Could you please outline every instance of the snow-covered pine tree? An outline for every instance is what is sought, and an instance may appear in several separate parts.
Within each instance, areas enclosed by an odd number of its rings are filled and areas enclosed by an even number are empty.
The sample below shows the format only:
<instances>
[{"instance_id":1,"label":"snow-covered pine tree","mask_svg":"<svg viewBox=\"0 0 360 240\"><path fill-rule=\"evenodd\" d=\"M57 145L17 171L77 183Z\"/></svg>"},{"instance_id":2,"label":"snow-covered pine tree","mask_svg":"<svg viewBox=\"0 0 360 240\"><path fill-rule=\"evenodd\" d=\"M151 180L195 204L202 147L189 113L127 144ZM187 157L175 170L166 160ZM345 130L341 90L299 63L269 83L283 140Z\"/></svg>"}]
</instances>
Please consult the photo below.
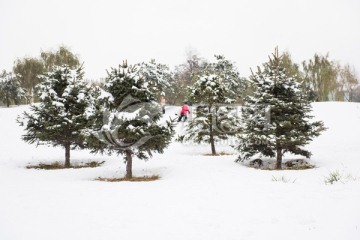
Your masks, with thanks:
<instances>
[{"instance_id":1,"label":"snow-covered pine tree","mask_svg":"<svg viewBox=\"0 0 360 240\"><path fill-rule=\"evenodd\" d=\"M72 70L66 65L61 67L55 66L52 71L44 75L42 83L39 85L40 103L31 106L31 111L22 113L24 114L18 117L18 122L25 127L26 134L21 138L28 143L47 144L54 146L62 146L65 150L65 167L70 167L70 150L76 148L84 148L84 132L89 126L88 117L91 115L89 111L92 99L91 92L87 84L83 79L83 73L82 66L76 70Z\"/></svg>"},{"instance_id":2,"label":"snow-covered pine tree","mask_svg":"<svg viewBox=\"0 0 360 240\"><path fill-rule=\"evenodd\" d=\"M104 92L98 92L98 103L96 107L95 120L93 135L97 139L89 137L89 142L95 152L102 152L115 153L123 155L126 163L126 178L132 178L132 164L134 156L145 160L152 156L152 152L157 152L162 153L165 148L170 144L174 132L173 127L173 123L169 121L163 122L159 122L162 115L161 108L156 98L156 89L148 88L150 79L142 75L140 64L131 66L125 62L117 68L112 68L105 80ZM159 81L153 77L152 81Z\"/></svg>"},{"instance_id":3,"label":"snow-covered pine tree","mask_svg":"<svg viewBox=\"0 0 360 240\"><path fill-rule=\"evenodd\" d=\"M0 100L4 101L7 107L9 107L12 100L13 100L15 104L19 104L19 102L21 98L25 98L25 91L20 85L20 83L15 74L11 73L12 72L7 73L6 71L2 71L4 72L0 74Z\"/></svg>"},{"instance_id":4,"label":"snow-covered pine tree","mask_svg":"<svg viewBox=\"0 0 360 240\"><path fill-rule=\"evenodd\" d=\"M144 62L140 64L139 65L139 70L140 74L144 77L146 82L148 83L147 86L149 90L155 94L157 99L160 99L160 97L165 95L165 91L170 87L170 83L173 77L171 72L168 66L163 64L157 63L153 58L149 63Z\"/></svg>"},{"instance_id":5,"label":"snow-covered pine tree","mask_svg":"<svg viewBox=\"0 0 360 240\"><path fill-rule=\"evenodd\" d=\"M193 113L193 117L186 128L186 134L178 136L178 140L182 142L192 140L198 143L205 142L211 144L211 151L213 155L216 155L215 143L220 140L224 140L239 133L239 117L237 113L237 108L233 105L238 97L239 89L241 89L241 79L238 72L232 64L222 56L216 56L216 62L208 64L206 68L197 75L194 85L190 89L190 100L196 104L195 112Z\"/></svg>"},{"instance_id":6,"label":"snow-covered pine tree","mask_svg":"<svg viewBox=\"0 0 360 240\"><path fill-rule=\"evenodd\" d=\"M295 78L287 76L281 57L276 49L274 54L269 58L269 62L265 63L262 70L259 66L258 71L250 76L250 83L254 91L254 95L247 97L244 107L242 109L242 133L240 136L240 143L237 149L241 152L238 161L242 161L251 157L259 153L263 156L272 157L276 157L276 169L282 169L282 158L284 154L288 152L297 155L301 155L308 158L312 153L302 148L311 141L313 137L319 136L321 132L325 129L322 121L310 122L312 116L310 115L311 107L305 92Z\"/></svg>"},{"instance_id":7,"label":"snow-covered pine tree","mask_svg":"<svg viewBox=\"0 0 360 240\"><path fill-rule=\"evenodd\" d=\"M240 76L239 72L232 62L228 60L222 55L215 55L215 62L210 63L206 64L206 66L204 70L199 73L209 72L208 73L217 75L222 81L228 89L226 95L227 97L235 100L236 101L244 99L244 94L247 87L246 79L241 77Z\"/></svg>"}]
</instances>

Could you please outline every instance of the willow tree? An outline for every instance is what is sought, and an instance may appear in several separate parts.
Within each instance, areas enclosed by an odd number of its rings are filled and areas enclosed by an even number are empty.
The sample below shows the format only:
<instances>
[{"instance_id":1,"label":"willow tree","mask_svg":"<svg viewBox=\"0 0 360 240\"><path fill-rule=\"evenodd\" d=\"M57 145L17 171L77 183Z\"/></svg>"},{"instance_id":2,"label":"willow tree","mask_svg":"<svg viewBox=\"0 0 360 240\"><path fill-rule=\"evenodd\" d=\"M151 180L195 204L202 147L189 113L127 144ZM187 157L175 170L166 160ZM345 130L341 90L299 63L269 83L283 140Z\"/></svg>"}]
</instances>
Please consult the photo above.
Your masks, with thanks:
<instances>
[{"instance_id":1,"label":"willow tree","mask_svg":"<svg viewBox=\"0 0 360 240\"><path fill-rule=\"evenodd\" d=\"M313 58L307 61L303 61L302 66L303 64L304 81L305 87L313 91L315 95L315 101L328 101L334 99L335 94L338 89L338 84L337 80L338 74L338 68L336 63L330 60L328 54L324 56L315 54Z\"/></svg>"}]
</instances>

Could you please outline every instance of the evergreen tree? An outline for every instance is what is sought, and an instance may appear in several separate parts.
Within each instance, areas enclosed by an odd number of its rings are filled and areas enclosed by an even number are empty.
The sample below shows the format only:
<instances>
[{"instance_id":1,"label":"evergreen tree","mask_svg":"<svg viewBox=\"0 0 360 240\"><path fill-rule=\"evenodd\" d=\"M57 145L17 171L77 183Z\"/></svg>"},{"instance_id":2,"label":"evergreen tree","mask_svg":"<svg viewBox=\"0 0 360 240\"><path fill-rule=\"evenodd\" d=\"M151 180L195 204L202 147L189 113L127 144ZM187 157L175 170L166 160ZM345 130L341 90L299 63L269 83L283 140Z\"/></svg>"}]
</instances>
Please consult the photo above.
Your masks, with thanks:
<instances>
[{"instance_id":1,"label":"evergreen tree","mask_svg":"<svg viewBox=\"0 0 360 240\"><path fill-rule=\"evenodd\" d=\"M151 83L149 78L142 74L141 65L138 64L131 66L125 62L117 68L112 68L107 77L104 91L97 91L97 101L96 110L94 116L94 128L92 132L92 137L88 138L94 152L102 152L106 151L110 153L114 152L123 155L126 163L126 178L132 178L132 164L134 156L145 160L152 156L152 152L157 152L162 153L165 148L169 145L174 132L172 122L159 123L162 115L161 108L156 98L156 90L148 87ZM158 82L159 79L150 78Z\"/></svg>"},{"instance_id":2,"label":"evergreen tree","mask_svg":"<svg viewBox=\"0 0 360 240\"><path fill-rule=\"evenodd\" d=\"M199 74L197 75L195 83L190 89L190 100L197 104L193 119L188 123L186 130L187 133L179 136L178 141L186 141L193 140L198 143L205 142L210 143L212 154L216 156L215 142L226 139L237 134L238 132L239 119L237 115L237 108L233 104L238 96L238 94L242 88L241 79L234 66L222 56L216 56L216 62L214 63L207 64L206 68Z\"/></svg>"},{"instance_id":3,"label":"evergreen tree","mask_svg":"<svg viewBox=\"0 0 360 240\"><path fill-rule=\"evenodd\" d=\"M205 63L204 71L200 71L200 75L208 73L217 75L221 79L223 83L228 89L226 95L227 97L235 100L236 101L242 101L245 96L244 94L247 87L246 79L241 77L240 76L239 72L232 61L227 60L223 55L215 55L215 62L209 63Z\"/></svg>"},{"instance_id":4,"label":"evergreen tree","mask_svg":"<svg viewBox=\"0 0 360 240\"><path fill-rule=\"evenodd\" d=\"M52 71L47 73L43 78L42 82L39 86L39 92L41 93L39 105L31 105L31 112L24 112L23 116L18 118L19 125L25 125L26 134L21 138L28 143L46 144L50 144L54 146L61 146L65 148L65 167L70 167L70 150L76 148L85 148L85 138L84 132L89 126L89 120L92 99L89 88L83 78L83 71L81 67L76 70L72 70L66 65L59 67L54 67Z\"/></svg>"},{"instance_id":5,"label":"evergreen tree","mask_svg":"<svg viewBox=\"0 0 360 240\"><path fill-rule=\"evenodd\" d=\"M240 137L240 143L237 149L241 152L238 161L248 159L254 155L259 153L264 156L276 158L276 169L281 169L282 165L282 157L287 152L309 158L311 153L302 147L310 142L314 136L319 136L324 127L322 122L309 122L312 117L310 114L311 108L310 103L300 84L292 77L287 76L281 57L276 49L275 53L269 58L269 62L265 63L263 69L258 66L258 73L253 73L250 77L250 81L254 91L254 96L247 97L242 113L243 128Z\"/></svg>"},{"instance_id":6,"label":"evergreen tree","mask_svg":"<svg viewBox=\"0 0 360 240\"><path fill-rule=\"evenodd\" d=\"M5 103L8 108L12 102L10 101L14 101L15 105L19 103L20 99L25 97L25 91L20 85L20 83L17 78L13 73L7 73L6 71L2 71L4 72L0 75L0 101L1 99Z\"/></svg>"},{"instance_id":7,"label":"evergreen tree","mask_svg":"<svg viewBox=\"0 0 360 240\"><path fill-rule=\"evenodd\" d=\"M169 87L170 89L170 83L172 79L172 74L167 65L157 63L153 58L151 61L147 63L143 62L144 63L139 64L139 70L140 74L144 77L146 82L147 82L147 87L150 91L154 93L157 99L160 99L161 96L165 96L165 92Z\"/></svg>"}]
</instances>

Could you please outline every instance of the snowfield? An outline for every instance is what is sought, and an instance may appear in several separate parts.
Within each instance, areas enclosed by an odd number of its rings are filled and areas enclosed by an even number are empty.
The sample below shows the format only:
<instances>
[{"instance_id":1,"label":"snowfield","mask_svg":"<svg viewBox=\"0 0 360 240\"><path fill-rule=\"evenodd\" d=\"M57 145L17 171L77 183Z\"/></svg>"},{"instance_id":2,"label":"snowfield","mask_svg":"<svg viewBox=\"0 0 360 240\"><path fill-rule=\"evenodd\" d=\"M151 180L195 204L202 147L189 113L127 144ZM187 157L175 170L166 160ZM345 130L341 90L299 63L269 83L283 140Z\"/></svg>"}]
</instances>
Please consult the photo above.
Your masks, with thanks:
<instances>
[{"instance_id":1,"label":"snowfield","mask_svg":"<svg viewBox=\"0 0 360 240\"><path fill-rule=\"evenodd\" d=\"M138 176L160 174L161 180L151 182L118 182L114 183L94 181L96 177L122 177L125 172L125 165L121 156L93 155L86 151L71 151L71 162L107 161L103 166L96 168L60 170L31 170L24 168L30 163L63 161L65 153L63 149L44 146L29 145L21 140L22 130L15 121L17 115L29 108L26 106L0 109L0 240L7 240L108 240L123 239L190 240L263 240L267 239L286 240L296 239L303 240L360 240L360 103L317 103L313 105L316 120L322 120L329 129L307 147L314 153L310 163L317 165L315 169L296 171L271 171L251 169L234 162L238 155L229 146L218 145L216 150L235 154L215 157L203 155L211 152L209 145L180 144L174 141L163 155L156 155L146 162L135 159L133 173ZM333 171L338 171L343 177L342 181L334 184L325 184L325 179ZM168 107L166 118L178 111L181 107ZM182 131L183 123L178 123L177 131ZM272 181L283 177L286 181Z\"/></svg>"}]
</instances>

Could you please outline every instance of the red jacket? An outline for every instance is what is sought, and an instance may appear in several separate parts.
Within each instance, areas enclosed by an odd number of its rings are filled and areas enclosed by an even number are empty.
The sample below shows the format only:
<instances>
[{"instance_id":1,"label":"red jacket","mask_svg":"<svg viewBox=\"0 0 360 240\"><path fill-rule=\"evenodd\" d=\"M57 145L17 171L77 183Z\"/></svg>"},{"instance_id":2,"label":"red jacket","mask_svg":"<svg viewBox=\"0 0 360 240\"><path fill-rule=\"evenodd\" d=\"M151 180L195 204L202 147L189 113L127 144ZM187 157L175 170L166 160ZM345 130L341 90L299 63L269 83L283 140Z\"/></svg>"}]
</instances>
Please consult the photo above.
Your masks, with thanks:
<instances>
[{"instance_id":1,"label":"red jacket","mask_svg":"<svg viewBox=\"0 0 360 240\"><path fill-rule=\"evenodd\" d=\"M190 113L188 105L184 104L182 107L180 114L184 114L185 115L189 113Z\"/></svg>"}]
</instances>

